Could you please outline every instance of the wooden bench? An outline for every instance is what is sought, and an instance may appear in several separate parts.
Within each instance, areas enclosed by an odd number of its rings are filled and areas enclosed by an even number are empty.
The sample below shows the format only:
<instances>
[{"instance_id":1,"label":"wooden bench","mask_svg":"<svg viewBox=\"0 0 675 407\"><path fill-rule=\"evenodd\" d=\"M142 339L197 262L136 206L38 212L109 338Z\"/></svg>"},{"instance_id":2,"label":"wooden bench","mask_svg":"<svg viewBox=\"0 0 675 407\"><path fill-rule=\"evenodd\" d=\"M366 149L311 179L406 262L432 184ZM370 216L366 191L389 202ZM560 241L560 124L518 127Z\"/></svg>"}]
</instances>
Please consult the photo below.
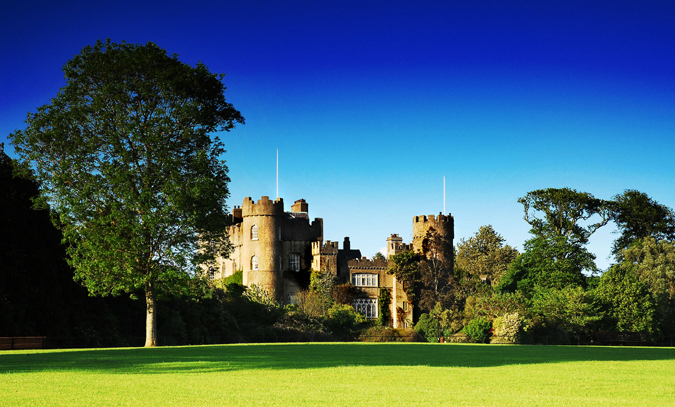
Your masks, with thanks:
<instances>
[{"instance_id":1,"label":"wooden bench","mask_svg":"<svg viewBox=\"0 0 675 407\"><path fill-rule=\"evenodd\" d=\"M35 336L33 337L0 337L0 350L14 350L37 349L44 349L46 344L46 336Z\"/></svg>"}]
</instances>

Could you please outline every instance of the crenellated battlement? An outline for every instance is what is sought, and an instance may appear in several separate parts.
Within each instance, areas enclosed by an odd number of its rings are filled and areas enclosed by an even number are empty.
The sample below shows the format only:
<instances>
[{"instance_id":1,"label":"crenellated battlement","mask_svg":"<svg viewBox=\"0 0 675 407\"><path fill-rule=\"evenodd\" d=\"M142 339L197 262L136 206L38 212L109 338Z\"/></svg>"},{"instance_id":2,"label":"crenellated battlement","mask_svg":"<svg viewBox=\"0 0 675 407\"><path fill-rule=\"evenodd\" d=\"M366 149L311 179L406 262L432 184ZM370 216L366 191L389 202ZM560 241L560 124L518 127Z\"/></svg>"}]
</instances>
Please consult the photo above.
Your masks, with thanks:
<instances>
[{"instance_id":1,"label":"crenellated battlement","mask_svg":"<svg viewBox=\"0 0 675 407\"><path fill-rule=\"evenodd\" d=\"M354 269L363 270L369 269L370 270L380 270L388 268L388 261L383 259L368 259L367 257L363 257L359 259L348 260L348 266L350 270Z\"/></svg>"},{"instance_id":2,"label":"crenellated battlement","mask_svg":"<svg viewBox=\"0 0 675 407\"><path fill-rule=\"evenodd\" d=\"M284 205L282 197L273 201L267 196L262 196L260 200L254 202L251 197L246 197L243 202L241 209L242 217L253 216L280 216L284 214Z\"/></svg>"},{"instance_id":3,"label":"crenellated battlement","mask_svg":"<svg viewBox=\"0 0 675 407\"><path fill-rule=\"evenodd\" d=\"M453 218L450 214L446 216L441 213L437 216L433 215L422 215L413 217L413 224L420 223L446 223L453 222Z\"/></svg>"},{"instance_id":4,"label":"crenellated battlement","mask_svg":"<svg viewBox=\"0 0 675 407\"><path fill-rule=\"evenodd\" d=\"M338 242L334 242L329 240L322 244L320 241L311 242L312 248L312 254L315 255L338 255Z\"/></svg>"}]
</instances>

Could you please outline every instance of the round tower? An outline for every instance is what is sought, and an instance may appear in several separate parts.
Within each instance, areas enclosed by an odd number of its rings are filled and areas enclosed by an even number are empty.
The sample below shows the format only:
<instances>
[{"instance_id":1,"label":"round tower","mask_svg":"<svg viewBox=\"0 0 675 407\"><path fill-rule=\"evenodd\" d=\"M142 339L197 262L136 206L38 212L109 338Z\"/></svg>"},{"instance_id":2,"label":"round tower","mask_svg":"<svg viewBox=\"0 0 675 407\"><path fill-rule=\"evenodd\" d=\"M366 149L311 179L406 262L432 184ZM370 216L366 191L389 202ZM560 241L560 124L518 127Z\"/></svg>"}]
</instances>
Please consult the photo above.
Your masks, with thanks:
<instances>
[{"instance_id":1,"label":"round tower","mask_svg":"<svg viewBox=\"0 0 675 407\"><path fill-rule=\"evenodd\" d=\"M449 246L452 248L454 236L454 219L451 214L445 215L441 213L436 216L432 215L426 216L425 215L413 217L413 249L415 253L421 253L423 242L426 237L429 230L433 228L437 233L445 238Z\"/></svg>"},{"instance_id":2,"label":"round tower","mask_svg":"<svg viewBox=\"0 0 675 407\"><path fill-rule=\"evenodd\" d=\"M280 237L284 211L283 200L279 198L272 202L267 196L263 196L258 202L253 202L250 197L245 198L241 208L243 221L243 241L246 243L242 245L243 284L247 286L254 284L278 297L283 295L283 278L280 274L281 268L282 245Z\"/></svg>"}]
</instances>

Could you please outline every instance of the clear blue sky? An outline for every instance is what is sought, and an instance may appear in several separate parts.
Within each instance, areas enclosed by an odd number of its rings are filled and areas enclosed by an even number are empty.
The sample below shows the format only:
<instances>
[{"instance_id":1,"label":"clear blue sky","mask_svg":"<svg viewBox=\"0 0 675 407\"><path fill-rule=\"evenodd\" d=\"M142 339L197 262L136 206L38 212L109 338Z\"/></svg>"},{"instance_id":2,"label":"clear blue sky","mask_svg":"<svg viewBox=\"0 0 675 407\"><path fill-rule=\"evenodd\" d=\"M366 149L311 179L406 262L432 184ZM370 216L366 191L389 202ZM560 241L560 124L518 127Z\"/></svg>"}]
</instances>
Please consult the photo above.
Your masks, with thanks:
<instances>
[{"instance_id":1,"label":"clear blue sky","mask_svg":"<svg viewBox=\"0 0 675 407\"><path fill-rule=\"evenodd\" d=\"M204 62L213 72L226 72L227 99L244 114L247 122L224 136L231 179L229 208L248 197L275 196L275 153L280 150L280 193L289 208L293 200L303 198L309 202L311 217L324 217L325 239L338 240L350 235L353 246L371 257L393 232L410 241L413 215L437 214L443 210L442 177L447 179L447 209L455 218L456 239L470 237L482 225L490 224L513 245L521 248L529 229L516 198L538 188L569 187L607 199L627 188L642 190L661 203L675 208L675 1L620 1L416 2L404 1L284 1L142 2L27 1L4 3L0 12L0 143L15 129L22 129L27 112L47 103L64 83L61 67L84 46L104 38L135 43L154 42L188 63ZM614 226L610 224L593 236L590 247L605 268Z\"/></svg>"}]
</instances>

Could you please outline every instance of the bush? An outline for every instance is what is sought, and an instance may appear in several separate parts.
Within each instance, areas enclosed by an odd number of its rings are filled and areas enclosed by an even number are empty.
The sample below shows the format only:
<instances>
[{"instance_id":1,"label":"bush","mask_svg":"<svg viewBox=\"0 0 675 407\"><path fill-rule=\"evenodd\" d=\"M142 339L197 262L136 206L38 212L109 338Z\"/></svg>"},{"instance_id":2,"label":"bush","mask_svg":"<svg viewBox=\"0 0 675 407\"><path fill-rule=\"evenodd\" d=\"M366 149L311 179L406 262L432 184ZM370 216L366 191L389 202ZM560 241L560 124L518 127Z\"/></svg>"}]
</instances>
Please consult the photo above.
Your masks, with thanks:
<instances>
[{"instance_id":1,"label":"bush","mask_svg":"<svg viewBox=\"0 0 675 407\"><path fill-rule=\"evenodd\" d=\"M368 323L368 320L360 313L356 312L352 306L337 304L329 308L323 321L324 325L329 329L336 338L344 340L349 340L353 339L359 326Z\"/></svg>"},{"instance_id":2,"label":"bush","mask_svg":"<svg viewBox=\"0 0 675 407\"><path fill-rule=\"evenodd\" d=\"M462 330L461 332L465 334L473 340L480 343L486 343L490 336L491 323L487 318L483 317L477 317L469 322Z\"/></svg>"},{"instance_id":3,"label":"bush","mask_svg":"<svg viewBox=\"0 0 675 407\"><path fill-rule=\"evenodd\" d=\"M494 337L492 343L512 343L510 344L522 343L523 323L519 313L506 314L502 317L498 318L494 321Z\"/></svg>"},{"instance_id":4,"label":"bush","mask_svg":"<svg viewBox=\"0 0 675 407\"><path fill-rule=\"evenodd\" d=\"M419 322L415 325L414 330L420 335L426 338L428 342L438 342L438 340L443 334L443 329L439 320L432 317L429 313L425 313L420 316Z\"/></svg>"}]
</instances>

